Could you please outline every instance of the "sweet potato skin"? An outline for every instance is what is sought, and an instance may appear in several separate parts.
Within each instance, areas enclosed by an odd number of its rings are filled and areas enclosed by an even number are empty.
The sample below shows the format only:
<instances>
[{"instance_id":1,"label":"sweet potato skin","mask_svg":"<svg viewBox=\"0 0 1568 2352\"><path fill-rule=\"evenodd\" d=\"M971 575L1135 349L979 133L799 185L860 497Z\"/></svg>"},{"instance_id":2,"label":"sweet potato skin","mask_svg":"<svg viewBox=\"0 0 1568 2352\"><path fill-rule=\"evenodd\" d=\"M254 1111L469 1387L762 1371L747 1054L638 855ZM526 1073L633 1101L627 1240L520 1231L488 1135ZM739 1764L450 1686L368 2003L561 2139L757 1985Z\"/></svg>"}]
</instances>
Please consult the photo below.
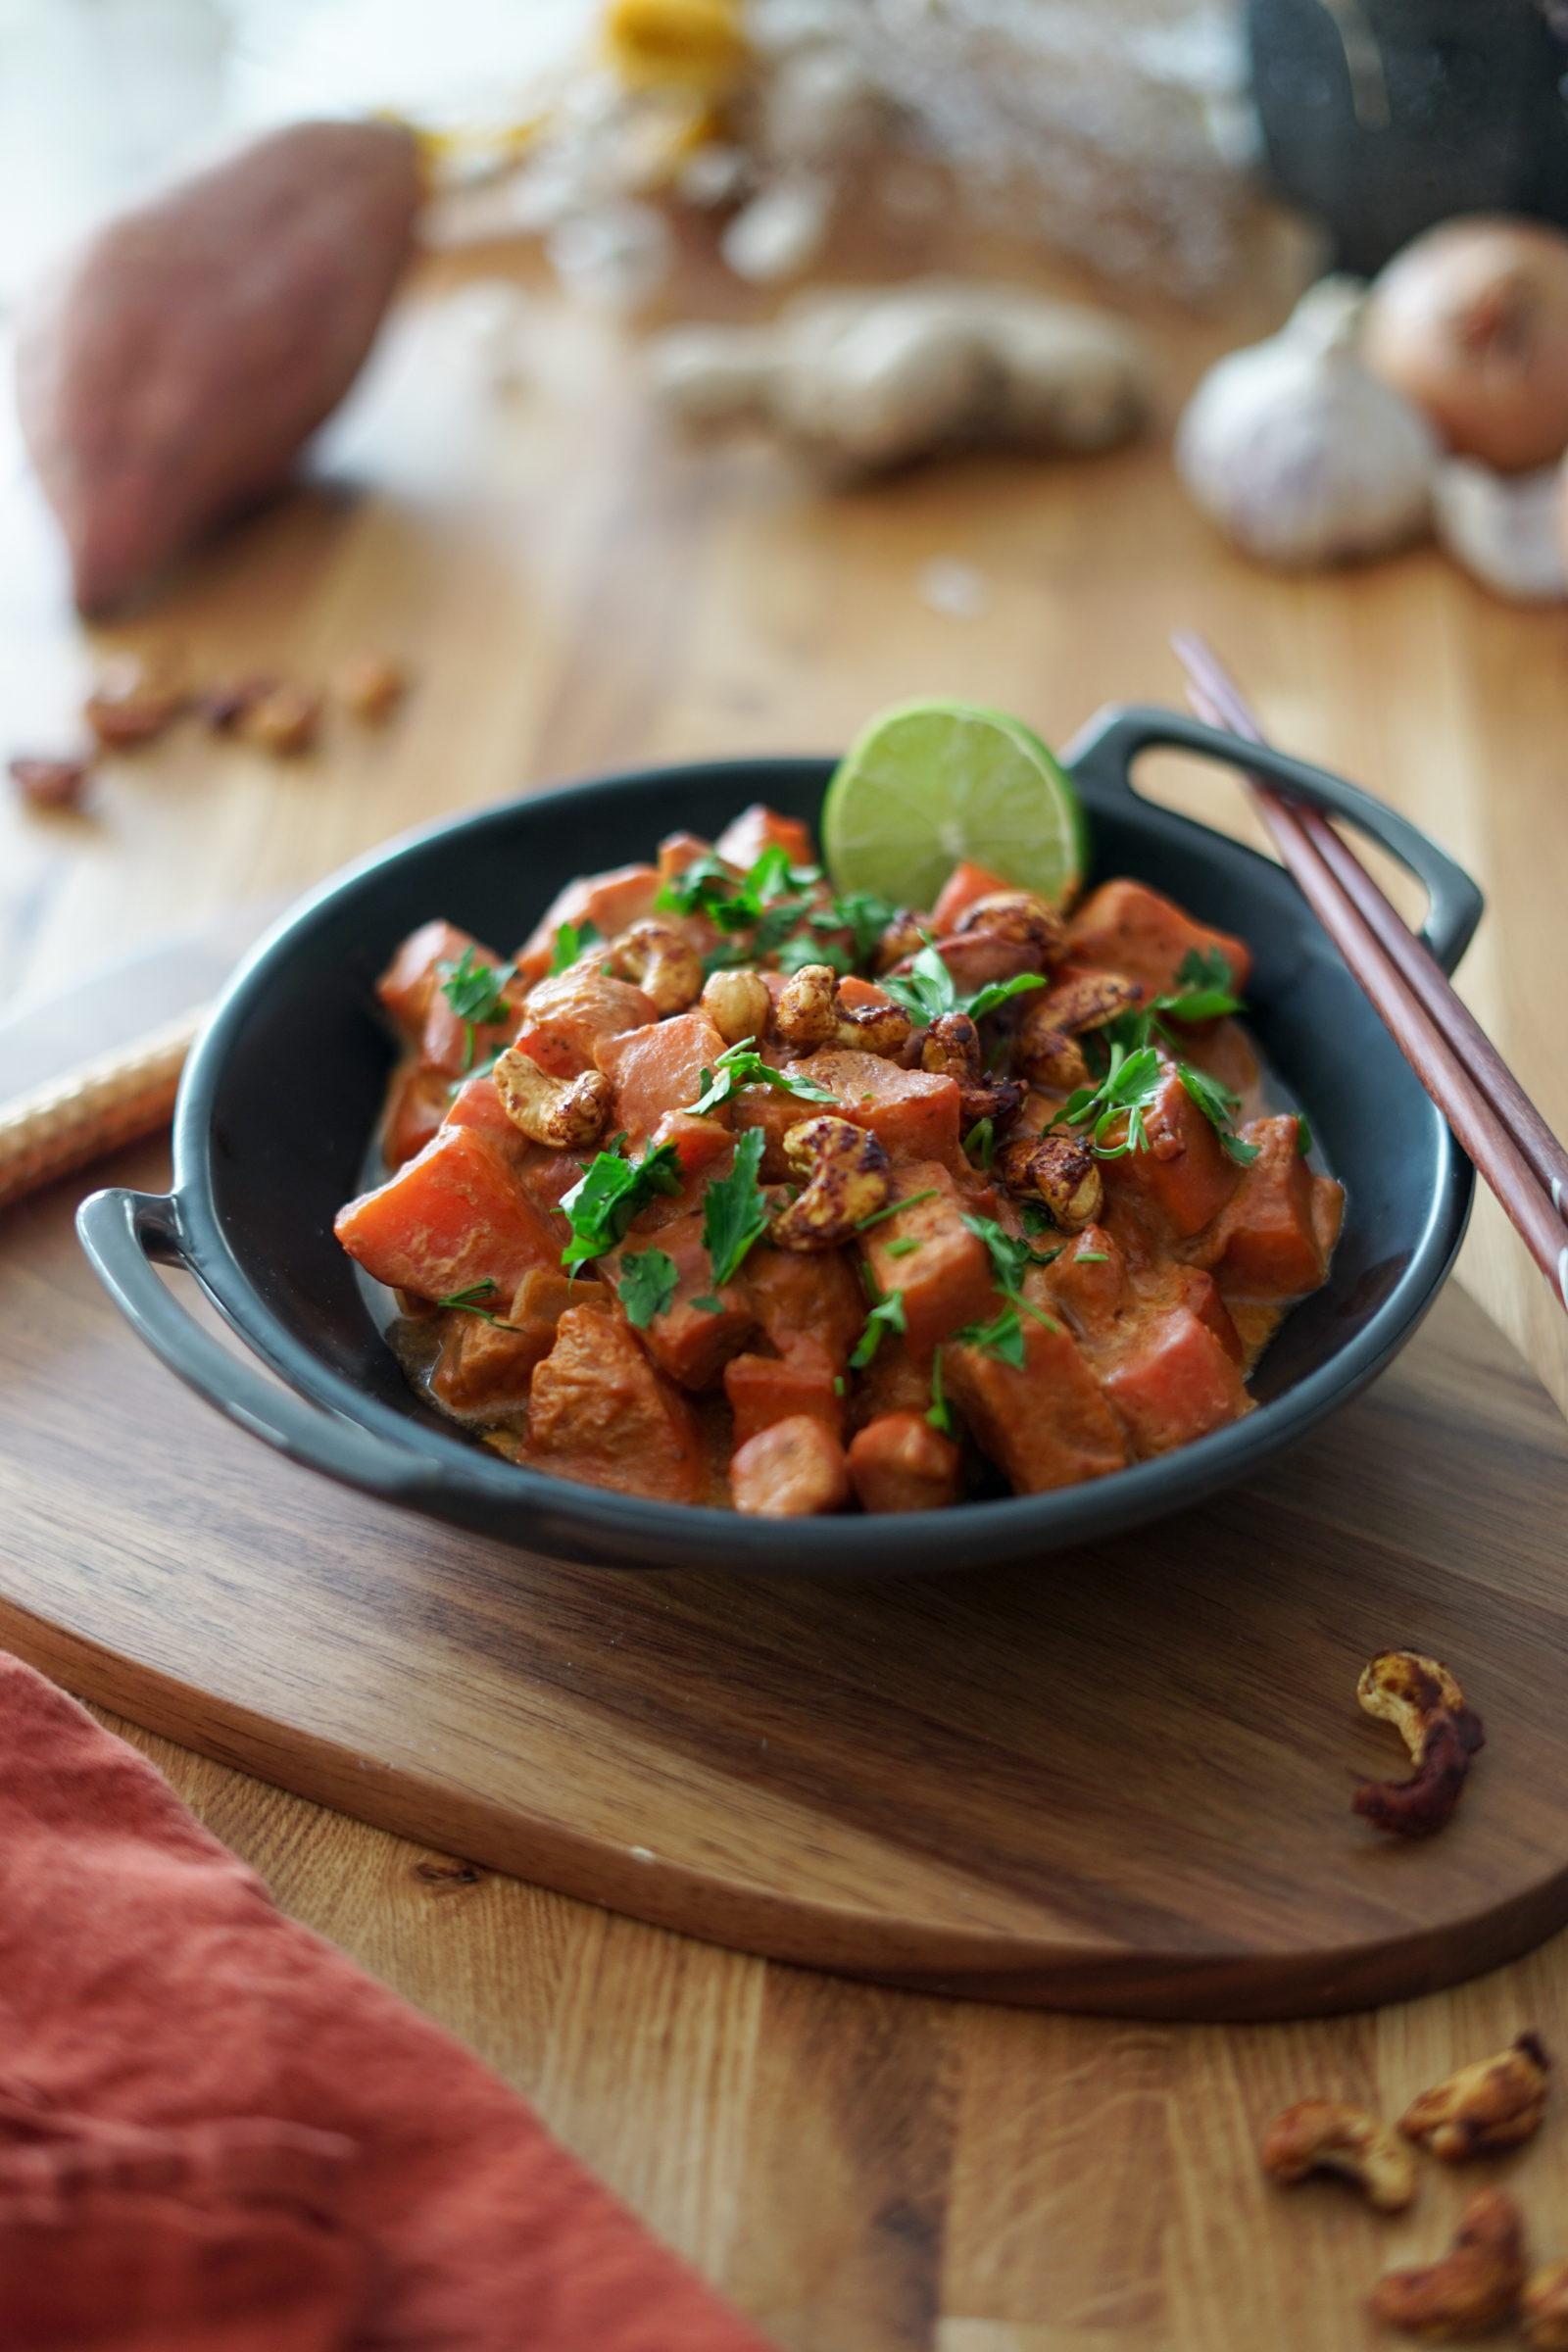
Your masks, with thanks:
<instances>
[{"instance_id":1,"label":"sweet potato skin","mask_svg":"<svg viewBox=\"0 0 1568 2352\"><path fill-rule=\"evenodd\" d=\"M280 130L105 226L25 308L19 334L18 396L24 436L71 551L75 597L83 612L102 612L136 591L219 524L282 485L303 443L349 390L411 254L420 184L415 142L406 128L383 122L315 122Z\"/></svg>"}]
</instances>

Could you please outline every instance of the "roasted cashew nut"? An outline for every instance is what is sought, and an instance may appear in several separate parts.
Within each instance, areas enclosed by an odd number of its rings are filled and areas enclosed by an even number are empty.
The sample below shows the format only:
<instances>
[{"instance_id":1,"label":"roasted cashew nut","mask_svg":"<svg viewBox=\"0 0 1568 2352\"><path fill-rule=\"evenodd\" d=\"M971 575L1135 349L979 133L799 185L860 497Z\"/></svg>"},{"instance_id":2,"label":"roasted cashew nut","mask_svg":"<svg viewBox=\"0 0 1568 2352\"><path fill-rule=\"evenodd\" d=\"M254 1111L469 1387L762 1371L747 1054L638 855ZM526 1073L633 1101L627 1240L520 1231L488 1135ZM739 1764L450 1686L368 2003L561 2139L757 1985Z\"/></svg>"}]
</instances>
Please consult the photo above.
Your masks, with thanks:
<instances>
[{"instance_id":1,"label":"roasted cashew nut","mask_svg":"<svg viewBox=\"0 0 1568 2352\"><path fill-rule=\"evenodd\" d=\"M685 935L670 925L648 919L631 926L612 941L604 958L613 976L632 981L653 1001L661 1016L682 1012L698 1000L705 983L701 956Z\"/></svg>"},{"instance_id":2,"label":"roasted cashew nut","mask_svg":"<svg viewBox=\"0 0 1568 2352\"><path fill-rule=\"evenodd\" d=\"M1101 1027L1140 1004L1144 992L1139 984L1112 973L1087 972L1030 999L1019 1023L1014 1046L1014 1061L1030 1081L1065 1094L1090 1082L1090 1073L1077 1040L1083 1033Z\"/></svg>"},{"instance_id":3,"label":"roasted cashew nut","mask_svg":"<svg viewBox=\"0 0 1568 2352\"><path fill-rule=\"evenodd\" d=\"M1381 1831L1406 1837L1427 1836L1445 1825L1458 1803L1472 1755L1481 1748L1486 1738L1480 1718L1467 1705L1457 1681L1442 1663L1404 1649L1374 1656L1358 1679L1357 1696L1363 1711L1396 1725L1417 1770L1408 1784L1369 1783L1355 1790L1351 1809Z\"/></svg>"},{"instance_id":4,"label":"roasted cashew nut","mask_svg":"<svg viewBox=\"0 0 1568 2352\"><path fill-rule=\"evenodd\" d=\"M1032 892L1015 890L991 893L972 902L957 918L954 927L955 936L984 935L1037 951L1042 966L1058 961L1065 946L1066 926L1063 917L1045 899Z\"/></svg>"},{"instance_id":5,"label":"roasted cashew nut","mask_svg":"<svg viewBox=\"0 0 1568 2352\"><path fill-rule=\"evenodd\" d=\"M1533 2135L1540 2124L1548 2085L1549 2060L1539 2035L1529 2031L1518 2037L1509 2049L1461 2069L1420 2096L1399 2120L1397 2129L1405 2138L1423 2145L1445 2162L1460 2162L1476 2154L1514 2147Z\"/></svg>"},{"instance_id":6,"label":"roasted cashew nut","mask_svg":"<svg viewBox=\"0 0 1568 2352\"><path fill-rule=\"evenodd\" d=\"M802 1122L787 1131L782 1142L788 1164L807 1181L799 1197L770 1220L769 1237L778 1248L804 1252L824 1250L850 1241L858 1223L886 1204L892 1188L889 1156L876 1136L847 1120L825 1113Z\"/></svg>"},{"instance_id":7,"label":"roasted cashew nut","mask_svg":"<svg viewBox=\"0 0 1568 2352\"><path fill-rule=\"evenodd\" d=\"M1500 2188L1487 2188L1472 2197L1462 2211L1449 2253L1437 2264L1390 2273L1380 2281L1371 2299L1372 2314L1389 2325L1431 2337L1482 2333L1507 2317L1518 2300L1528 2270L1521 2214L1513 2199Z\"/></svg>"},{"instance_id":8,"label":"roasted cashew nut","mask_svg":"<svg viewBox=\"0 0 1568 2352\"><path fill-rule=\"evenodd\" d=\"M1412 2154L1384 2120L1348 2102L1319 2097L1302 2100L1276 2117L1265 2137L1260 2157L1263 2172L1280 2185L1293 2185L1313 2173L1327 2171L1343 2175L1362 2190L1368 2202L1378 2211L1399 2212L1409 2205L1416 2193L1417 2174Z\"/></svg>"},{"instance_id":9,"label":"roasted cashew nut","mask_svg":"<svg viewBox=\"0 0 1568 2352\"><path fill-rule=\"evenodd\" d=\"M778 1031L793 1048L804 1054L824 1046L837 1045L885 1056L896 1055L908 1040L913 1026L910 1015L898 1004L851 1006L839 995L839 974L828 964L805 964L788 982L779 999L776 1017Z\"/></svg>"},{"instance_id":10,"label":"roasted cashew nut","mask_svg":"<svg viewBox=\"0 0 1568 2352\"><path fill-rule=\"evenodd\" d=\"M702 992L701 1004L729 1047L751 1039L760 1042L765 1037L772 1018L772 1000L764 980L756 970L736 969L716 971L708 978Z\"/></svg>"},{"instance_id":11,"label":"roasted cashew nut","mask_svg":"<svg viewBox=\"0 0 1568 2352\"><path fill-rule=\"evenodd\" d=\"M497 1059L493 1074L497 1092L510 1119L530 1141L560 1150L576 1150L600 1141L612 1104L613 1089L611 1080L596 1069L571 1078L554 1078L518 1047L511 1047Z\"/></svg>"},{"instance_id":12,"label":"roasted cashew nut","mask_svg":"<svg viewBox=\"0 0 1568 2352\"><path fill-rule=\"evenodd\" d=\"M899 909L881 935L873 958L873 967L879 974L891 970L902 961L917 953L925 943L925 937L931 926L929 918L909 909Z\"/></svg>"},{"instance_id":13,"label":"roasted cashew nut","mask_svg":"<svg viewBox=\"0 0 1568 2352\"><path fill-rule=\"evenodd\" d=\"M1013 1118L1022 1102L1023 1088L1009 1080L986 1080L982 1073L979 1032L971 1016L963 1013L939 1014L931 1024L921 1049L922 1068L931 1073L950 1076L958 1083L960 1098L960 1127L965 1133L978 1120L989 1117L999 1126Z\"/></svg>"},{"instance_id":14,"label":"roasted cashew nut","mask_svg":"<svg viewBox=\"0 0 1568 2352\"><path fill-rule=\"evenodd\" d=\"M1100 1167L1085 1137L1066 1133L1050 1133L1036 1138L1020 1138L1004 1146L996 1163L1005 1189L1017 1199L1041 1200L1050 1210L1055 1224L1064 1231L1073 1232L1097 1221L1103 1205L1103 1183Z\"/></svg>"}]
</instances>

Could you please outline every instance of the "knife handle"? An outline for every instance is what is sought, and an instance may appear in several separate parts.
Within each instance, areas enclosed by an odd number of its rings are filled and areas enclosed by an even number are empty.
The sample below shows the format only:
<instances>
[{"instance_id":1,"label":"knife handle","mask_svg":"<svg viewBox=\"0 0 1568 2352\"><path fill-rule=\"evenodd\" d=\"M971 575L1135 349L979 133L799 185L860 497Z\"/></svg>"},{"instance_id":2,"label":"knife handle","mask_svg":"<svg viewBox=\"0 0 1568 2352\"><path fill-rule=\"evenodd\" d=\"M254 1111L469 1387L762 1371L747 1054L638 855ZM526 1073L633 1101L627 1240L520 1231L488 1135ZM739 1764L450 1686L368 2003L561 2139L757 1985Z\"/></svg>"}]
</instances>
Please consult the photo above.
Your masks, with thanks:
<instances>
[{"instance_id":1,"label":"knife handle","mask_svg":"<svg viewBox=\"0 0 1568 2352\"><path fill-rule=\"evenodd\" d=\"M0 1106L0 1205L115 1149L159 1130L171 1118L185 1058L210 1010L204 1004L108 1054L92 1059Z\"/></svg>"}]
</instances>

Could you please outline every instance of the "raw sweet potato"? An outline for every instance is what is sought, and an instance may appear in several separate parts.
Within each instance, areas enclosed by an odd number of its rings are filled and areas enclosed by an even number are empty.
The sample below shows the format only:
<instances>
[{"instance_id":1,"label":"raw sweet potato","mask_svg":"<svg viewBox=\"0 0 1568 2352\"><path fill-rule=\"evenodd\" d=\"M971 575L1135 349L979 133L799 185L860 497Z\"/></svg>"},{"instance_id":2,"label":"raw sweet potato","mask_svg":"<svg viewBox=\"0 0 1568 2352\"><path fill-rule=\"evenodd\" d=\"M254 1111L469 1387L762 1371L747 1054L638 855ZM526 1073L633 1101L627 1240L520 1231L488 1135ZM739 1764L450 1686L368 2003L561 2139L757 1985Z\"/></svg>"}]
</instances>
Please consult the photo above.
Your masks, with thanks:
<instances>
[{"instance_id":1,"label":"raw sweet potato","mask_svg":"<svg viewBox=\"0 0 1568 2352\"><path fill-rule=\"evenodd\" d=\"M19 333L18 396L24 436L71 551L75 598L85 612L101 611L138 590L216 526L282 485L303 443L342 398L358 372L411 251L420 185L415 141L407 129L385 122L318 122L283 129L105 226L25 307Z\"/></svg>"}]
</instances>

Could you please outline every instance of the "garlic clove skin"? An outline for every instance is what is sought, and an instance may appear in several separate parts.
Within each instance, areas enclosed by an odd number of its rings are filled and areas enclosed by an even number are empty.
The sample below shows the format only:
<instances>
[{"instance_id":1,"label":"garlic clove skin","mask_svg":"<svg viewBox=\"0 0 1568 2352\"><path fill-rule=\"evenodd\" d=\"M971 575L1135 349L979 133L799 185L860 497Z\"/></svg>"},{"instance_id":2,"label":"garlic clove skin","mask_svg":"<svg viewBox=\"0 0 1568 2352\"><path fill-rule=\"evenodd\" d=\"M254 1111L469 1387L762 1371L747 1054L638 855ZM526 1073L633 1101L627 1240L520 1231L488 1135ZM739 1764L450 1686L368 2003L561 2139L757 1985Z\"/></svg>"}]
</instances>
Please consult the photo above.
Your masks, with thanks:
<instances>
[{"instance_id":1,"label":"garlic clove skin","mask_svg":"<svg viewBox=\"0 0 1568 2352\"><path fill-rule=\"evenodd\" d=\"M1356 280L1331 276L1309 290L1278 335L1222 359L1201 380L1177 427L1176 467L1193 500L1246 552L1279 568L1305 570L1366 559L1407 543L1427 529L1440 450L1434 433L1415 406L1369 374L1355 351L1363 291Z\"/></svg>"},{"instance_id":2,"label":"garlic clove skin","mask_svg":"<svg viewBox=\"0 0 1568 2352\"><path fill-rule=\"evenodd\" d=\"M1526 474L1500 475L1474 459L1451 459L1441 465L1432 495L1437 535L1446 552L1485 586L1506 601L1525 604L1546 603L1568 599L1568 564L1559 537L1560 469L1556 464Z\"/></svg>"}]
</instances>

